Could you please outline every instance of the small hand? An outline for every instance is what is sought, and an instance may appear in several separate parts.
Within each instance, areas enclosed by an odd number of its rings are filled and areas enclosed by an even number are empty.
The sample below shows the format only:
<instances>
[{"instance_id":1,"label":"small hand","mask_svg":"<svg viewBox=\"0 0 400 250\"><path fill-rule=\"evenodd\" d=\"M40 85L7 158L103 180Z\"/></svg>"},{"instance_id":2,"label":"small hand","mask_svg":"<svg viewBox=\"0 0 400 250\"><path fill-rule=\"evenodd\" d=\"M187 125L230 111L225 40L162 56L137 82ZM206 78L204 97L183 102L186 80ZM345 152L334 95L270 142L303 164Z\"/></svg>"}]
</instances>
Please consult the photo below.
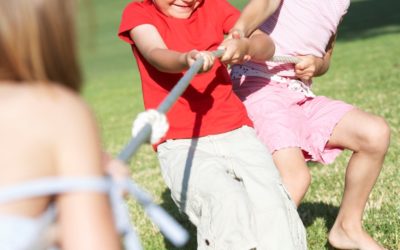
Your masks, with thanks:
<instances>
[{"instance_id":1,"label":"small hand","mask_svg":"<svg viewBox=\"0 0 400 250\"><path fill-rule=\"evenodd\" d=\"M236 29L232 29L229 33L227 37L226 36L225 40L234 39L240 39L245 37L244 32L242 30Z\"/></svg>"},{"instance_id":2,"label":"small hand","mask_svg":"<svg viewBox=\"0 0 400 250\"><path fill-rule=\"evenodd\" d=\"M317 71L320 61L322 61L322 58L319 58L312 55L306 55L304 56L297 56L301 61L295 65L295 71L296 77L305 82L309 82L315 75Z\"/></svg>"},{"instance_id":3,"label":"small hand","mask_svg":"<svg viewBox=\"0 0 400 250\"><path fill-rule=\"evenodd\" d=\"M233 29L220 45L219 49L221 49L225 50L225 52L221 58L220 57L221 62L228 64L243 63L248 61L252 58L247 54L248 48L249 47L244 47L245 51L243 51L239 50L244 48L238 47L237 41L241 41L243 43L247 43L247 40L244 35L243 31L237 29Z\"/></svg>"},{"instance_id":4,"label":"small hand","mask_svg":"<svg viewBox=\"0 0 400 250\"><path fill-rule=\"evenodd\" d=\"M210 70L213 66L214 65L215 57L212 53L213 52L205 51L201 51L193 50L187 53L186 54L186 59L187 63L189 66L190 67L193 65L196 60L202 57L204 61L201 69L199 73L206 72Z\"/></svg>"},{"instance_id":5,"label":"small hand","mask_svg":"<svg viewBox=\"0 0 400 250\"><path fill-rule=\"evenodd\" d=\"M109 154L105 152L103 154L103 163L105 168L105 172L110 176L111 176L114 181L118 181L123 180L130 177L130 173L129 168L125 163L118 159L114 158Z\"/></svg>"},{"instance_id":6,"label":"small hand","mask_svg":"<svg viewBox=\"0 0 400 250\"><path fill-rule=\"evenodd\" d=\"M249 43L247 38L241 38L239 39L233 38L223 42L223 43L219 48L219 49L223 49L225 51L221 58L220 59L222 63L229 64L240 64L249 61L251 58L247 53L249 49Z\"/></svg>"}]
</instances>

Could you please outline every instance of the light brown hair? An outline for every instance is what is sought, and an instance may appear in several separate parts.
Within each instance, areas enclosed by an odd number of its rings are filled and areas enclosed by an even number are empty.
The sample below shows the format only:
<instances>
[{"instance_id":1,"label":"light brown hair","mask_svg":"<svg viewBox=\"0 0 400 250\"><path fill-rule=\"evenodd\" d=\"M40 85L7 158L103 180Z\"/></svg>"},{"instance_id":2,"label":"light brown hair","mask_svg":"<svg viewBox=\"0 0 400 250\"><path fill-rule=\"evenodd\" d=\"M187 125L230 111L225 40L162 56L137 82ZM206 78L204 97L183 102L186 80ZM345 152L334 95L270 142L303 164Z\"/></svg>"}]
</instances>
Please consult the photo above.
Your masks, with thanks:
<instances>
[{"instance_id":1,"label":"light brown hair","mask_svg":"<svg viewBox=\"0 0 400 250\"><path fill-rule=\"evenodd\" d=\"M81 84L81 74L79 66L75 41L75 28L74 19L75 5L73 0L0 0L0 80L11 80L17 82L56 82L76 91L79 91Z\"/></svg>"}]
</instances>

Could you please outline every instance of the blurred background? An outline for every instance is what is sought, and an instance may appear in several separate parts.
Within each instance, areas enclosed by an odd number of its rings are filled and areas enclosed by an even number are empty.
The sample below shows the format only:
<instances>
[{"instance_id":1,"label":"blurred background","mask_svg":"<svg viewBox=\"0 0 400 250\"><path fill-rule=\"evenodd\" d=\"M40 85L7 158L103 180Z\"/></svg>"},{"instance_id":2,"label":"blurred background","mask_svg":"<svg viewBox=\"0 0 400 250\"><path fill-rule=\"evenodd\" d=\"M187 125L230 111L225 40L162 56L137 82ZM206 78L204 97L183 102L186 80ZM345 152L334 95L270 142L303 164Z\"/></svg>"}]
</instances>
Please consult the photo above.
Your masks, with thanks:
<instances>
[{"instance_id":1,"label":"blurred background","mask_svg":"<svg viewBox=\"0 0 400 250\"><path fill-rule=\"evenodd\" d=\"M381 174L368 202L364 218L364 226L371 235L389 249L400 249L400 142L399 138L400 116L400 0L352 0L349 11L340 27L330 69L327 74L314 80L314 93L340 99L353 104L365 110L385 117L392 129L391 145ZM84 97L93 109L99 122L102 133L104 147L114 155L118 154L130 139L131 124L137 113L143 111L139 74L129 45L118 39L117 32L123 8L128 4L129 0L96 0L80 4L80 20L79 25L81 58L86 80ZM337 214L343 189L345 167L350 154L346 151L331 165L310 164L313 178L311 186L299 210L300 214L307 229L309 249L327 249L327 232L332 225ZM130 166L135 180L152 194L156 202L169 211L191 233L191 241L181 249L196 250L196 234L195 229L184 215L179 214L161 177L155 153L149 145L144 145L132 160ZM166 242L155 226L149 221L135 201L130 201L130 209L134 223L140 235L145 249L175 249L170 243ZM241 10L247 0L232 0L231 3Z\"/></svg>"}]
</instances>

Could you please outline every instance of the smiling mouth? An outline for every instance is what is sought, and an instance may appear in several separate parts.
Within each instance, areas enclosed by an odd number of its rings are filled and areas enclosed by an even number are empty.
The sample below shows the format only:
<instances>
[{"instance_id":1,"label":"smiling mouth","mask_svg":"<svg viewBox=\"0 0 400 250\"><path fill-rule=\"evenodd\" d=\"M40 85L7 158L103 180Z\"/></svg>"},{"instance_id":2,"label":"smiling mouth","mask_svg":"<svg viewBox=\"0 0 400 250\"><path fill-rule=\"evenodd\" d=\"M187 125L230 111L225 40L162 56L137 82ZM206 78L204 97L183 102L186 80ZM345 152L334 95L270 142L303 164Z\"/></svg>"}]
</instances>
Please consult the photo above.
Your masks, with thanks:
<instances>
[{"instance_id":1,"label":"smiling mouth","mask_svg":"<svg viewBox=\"0 0 400 250\"><path fill-rule=\"evenodd\" d=\"M191 6L181 5L174 4L174 6L175 6L179 8L185 8L183 9L191 8Z\"/></svg>"}]
</instances>

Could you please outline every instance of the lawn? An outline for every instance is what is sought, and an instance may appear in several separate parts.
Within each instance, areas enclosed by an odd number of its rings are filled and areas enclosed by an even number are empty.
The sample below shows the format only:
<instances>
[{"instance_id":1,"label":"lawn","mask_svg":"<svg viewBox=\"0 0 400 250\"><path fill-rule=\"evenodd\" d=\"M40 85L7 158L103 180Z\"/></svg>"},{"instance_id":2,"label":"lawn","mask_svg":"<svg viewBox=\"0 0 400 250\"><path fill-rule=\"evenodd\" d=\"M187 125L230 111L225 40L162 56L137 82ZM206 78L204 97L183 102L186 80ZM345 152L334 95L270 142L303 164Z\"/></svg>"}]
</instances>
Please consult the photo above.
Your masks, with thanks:
<instances>
[{"instance_id":1,"label":"lawn","mask_svg":"<svg viewBox=\"0 0 400 250\"><path fill-rule=\"evenodd\" d=\"M351 103L365 110L385 117L392 130L391 145L385 161L384 168L370 197L364 217L364 226L371 235L390 250L400 249L400 177L399 164L400 142L399 138L400 120L399 92L400 88L400 14L400 2L396 0L367 0L363 1L353 1L349 12L340 28L337 44L336 44L330 70L326 75L314 80L314 93L325 95ZM129 2L120 0L95 0L89 8L82 6L80 21L80 46L86 78L86 86L84 90L84 96L95 112L102 132L104 147L115 156L130 139L131 123L137 113L143 110L139 76L129 46L118 40L116 35L122 9ZM345 152L331 165L310 164L313 179L312 184L299 210L300 214L307 229L309 249L327 249L326 240L328 231L331 226L338 211L343 189L345 168L351 153ZM196 248L195 229L186 218L178 212L170 197L161 177L155 153L148 145L144 145L132 160L130 166L133 178L151 193L155 201L166 209L191 232L191 240L183 249L191 250ZM175 249L170 243L166 242L158 230L145 216L142 209L134 201L130 201L130 210L145 249ZM240 9L245 4L246 0L236 0L231 2Z\"/></svg>"}]
</instances>

